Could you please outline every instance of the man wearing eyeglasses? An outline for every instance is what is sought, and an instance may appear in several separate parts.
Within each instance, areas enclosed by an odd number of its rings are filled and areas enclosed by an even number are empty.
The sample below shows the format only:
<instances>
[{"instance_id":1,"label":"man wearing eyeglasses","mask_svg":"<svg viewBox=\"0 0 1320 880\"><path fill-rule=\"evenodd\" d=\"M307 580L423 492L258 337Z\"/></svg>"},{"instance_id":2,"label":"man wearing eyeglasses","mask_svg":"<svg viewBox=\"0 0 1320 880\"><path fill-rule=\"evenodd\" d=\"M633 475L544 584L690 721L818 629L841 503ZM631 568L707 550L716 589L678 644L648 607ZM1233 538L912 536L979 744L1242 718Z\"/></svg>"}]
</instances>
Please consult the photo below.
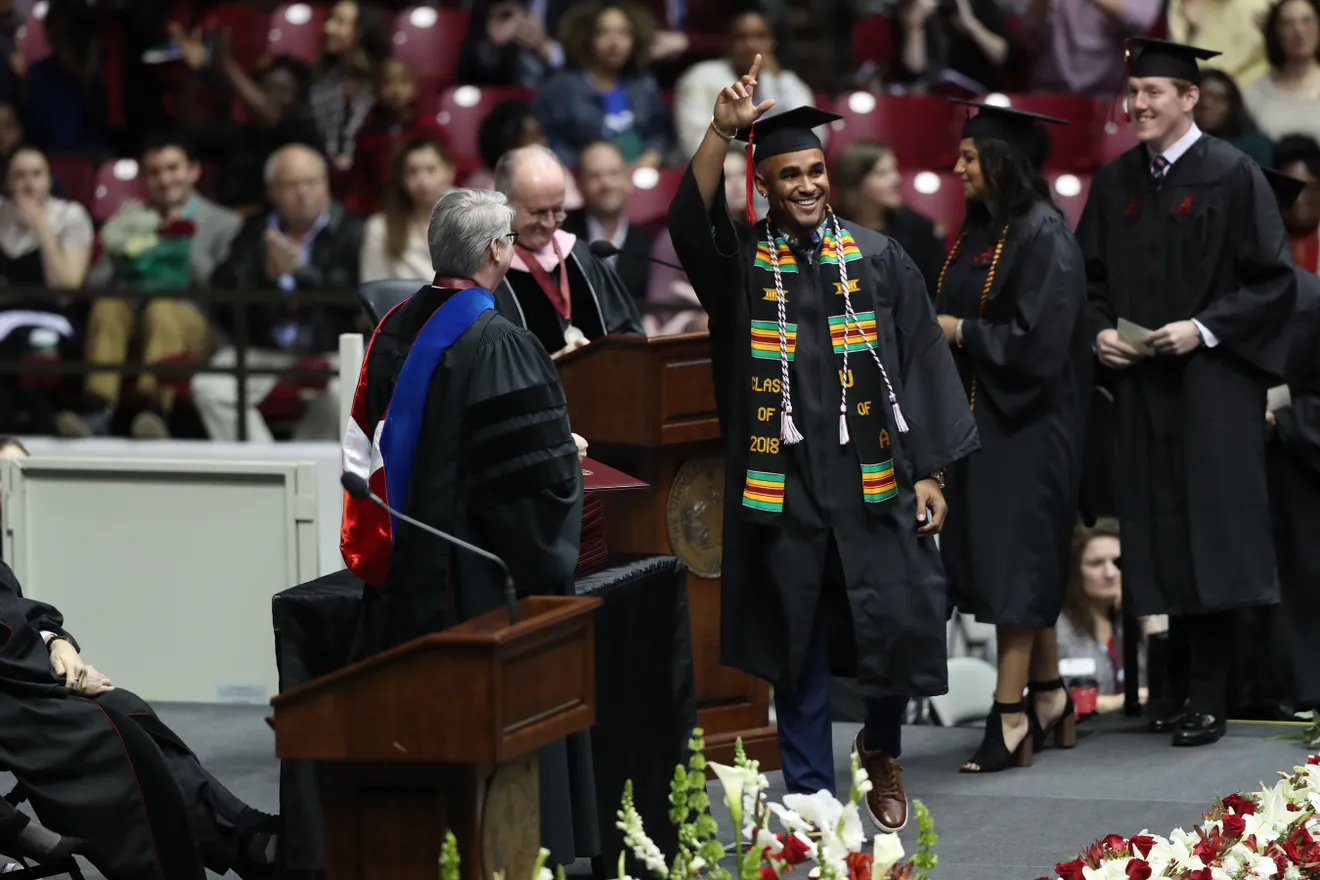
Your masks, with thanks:
<instances>
[{"instance_id":1,"label":"man wearing eyeglasses","mask_svg":"<svg viewBox=\"0 0 1320 880\"><path fill-rule=\"evenodd\" d=\"M513 260L505 280L494 290L497 310L510 321L531 331L554 358L607 334L644 334L636 304L614 271L589 251L588 243L563 230L566 178L563 166L550 150L537 144L509 151L498 161L494 173L496 189L504 194L515 211L512 227L516 235Z\"/></svg>"}]
</instances>

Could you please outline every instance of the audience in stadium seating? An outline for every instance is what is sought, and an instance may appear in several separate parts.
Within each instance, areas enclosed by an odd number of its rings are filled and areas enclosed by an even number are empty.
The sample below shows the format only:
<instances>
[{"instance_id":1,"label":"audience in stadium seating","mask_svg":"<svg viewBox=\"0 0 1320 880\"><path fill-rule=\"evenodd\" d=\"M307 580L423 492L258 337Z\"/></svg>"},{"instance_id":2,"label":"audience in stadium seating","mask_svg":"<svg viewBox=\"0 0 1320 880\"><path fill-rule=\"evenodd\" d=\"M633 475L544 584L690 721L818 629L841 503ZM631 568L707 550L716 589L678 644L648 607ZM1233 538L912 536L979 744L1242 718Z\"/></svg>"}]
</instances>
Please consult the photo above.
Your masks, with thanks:
<instances>
[{"instance_id":1,"label":"audience in stadium seating","mask_svg":"<svg viewBox=\"0 0 1320 880\"><path fill-rule=\"evenodd\" d=\"M894 25L891 29L892 49L891 82L920 91L945 90L972 96L993 90L1002 79L1002 72L1010 56L1011 45L1005 17L995 0L900 0Z\"/></svg>"},{"instance_id":2,"label":"audience in stadium seating","mask_svg":"<svg viewBox=\"0 0 1320 880\"><path fill-rule=\"evenodd\" d=\"M624 254L607 258L603 261L612 267L631 295L640 302L646 300L649 271L648 259L653 243L651 232L630 223L626 215L627 202L632 190L630 171L617 145L609 141L599 141L584 149L578 161L577 177L583 198L583 208L569 212L562 225L565 230L589 242L608 240Z\"/></svg>"},{"instance_id":3,"label":"audience in stadium seating","mask_svg":"<svg viewBox=\"0 0 1320 880\"><path fill-rule=\"evenodd\" d=\"M1230 2L1208 2L1204 0L1168 0L1167 23L1169 39L1182 43L1193 43L1223 53L1211 62L1216 68L1226 73L1241 87L1245 88L1263 77L1269 70L1262 27L1273 0L1234 0Z\"/></svg>"},{"instance_id":4,"label":"audience in stadium seating","mask_svg":"<svg viewBox=\"0 0 1320 880\"><path fill-rule=\"evenodd\" d=\"M1261 132L1244 103L1240 89L1232 77L1218 69L1206 69L1202 74L1199 100L1194 111L1196 124L1203 131L1227 141L1252 158L1262 167L1272 167L1274 146L1270 138Z\"/></svg>"},{"instance_id":5,"label":"audience in stadium seating","mask_svg":"<svg viewBox=\"0 0 1320 880\"><path fill-rule=\"evenodd\" d=\"M138 290L169 290L207 287L214 270L225 260L242 221L238 214L211 201L195 191L202 169L189 142L168 133L149 140L140 161L146 201L128 200L106 223L102 231L102 253L88 276L89 286ZM84 356L91 363L121 365L127 362L132 343L139 342L142 363L205 362L212 353L213 341L208 319L196 303L172 298L134 299L108 296L93 301L88 321ZM56 426L60 435L76 437L106 434L120 395L121 376L116 372L88 373L85 383L84 413L67 410L57 415ZM134 416L129 433L140 440L168 437L168 421L179 382L143 372L135 383L144 408Z\"/></svg>"},{"instance_id":6,"label":"audience in stadium seating","mask_svg":"<svg viewBox=\"0 0 1320 880\"><path fill-rule=\"evenodd\" d=\"M464 82L479 85L536 87L565 64L564 49L554 38L559 19L571 4L571 0L551 0L534 3L527 0L477 0L470 17L469 29L462 47L459 63L459 75Z\"/></svg>"},{"instance_id":7,"label":"audience in stadium seating","mask_svg":"<svg viewBox=\"0 0 1320 880\"><path fill-rule=\"evenodd\" d=\"M360 263L361 282L366 282L390 278L429 279L433 276L427 232L433 206L452 186L454 169L441 143L433 138L416 138L402 143L393 159L380 210L367 220L364 227Z\"/></svg>"},{"instance_id":8,"label":"audience in stadium seating","mask_svg":"<svg viewBox=\"0 0 1320 880\"><path fill-rule=\"evenodd\" d=\"M584 0L569 11L560 27L568 66L541 86L532 107L551 147L566 166L572 164L585 146L599 139L614 140L629 163L658 166L668 158L673 146L672 118L648 67L655 26L649 16L625 0L607 3Z\"/></svg>"},{"instance_id":9,"label":"audience in stadium seating","mask_svg":"<svg viewBox=\"0 0 1320 880\"><path fill-rule=\"evenodd\" d=\"M356 135L375 101L375 85L379 66L390 53L390 39L380 10L372 5L351 0L341 0L332 6L324 29L320 56L312 67L312 80L309 95L312 117L323 140L325 152L337 170L346 170L351 166Z\"/></svg>"},{"instance_id":10,"label":"audience in stadium seating","mask_svg":"<svg viewBox=\"0 0 1320 880\"><path fill-rule=\"evenodd\" d=\"M194 134L202 159L220 164L219 201L230 206L251 206L265 203L265 185L261 174L270 155L287 144L303 144L321 149L322 139L310 115L308 101L311 75L304 61L280 54L266 61L249 76L232 55L225 32L216 33L208 61L205 49L192 36L185 39L191 44L184 58L195 73L208 66L217 70L242 103L247 122L230 119L202 119L197 112L200 105L200 82L197 76L187 77L177 105L180 125ZM175 32L175 40L184 39L182 32Z\"/></svg>"},{"instance_id":11,"label":"audience in stadium seating","mask_svg":"<svg viewBox=\"0 0 1320 880\"><path fill-rule=\"evenodd\" d=\"M444 130L431 115L420 113L416 83L409 66L397 59L390 59L381 64L375 103L357 133L355 151L342 194L345 207L364 217L380 209L382 192L389 181L391 159L403 144L424 138L436 144L434 149L448 169L450 179L446 184L452 183L453 163L442 145L446 140Z\"/></svg>"},{"instance_id":12,"label":"audience in stadium seating","mask_svg":"<svg viewBox=\"0 0 1320 880\"><path fill-rule=\"evenodd\" d=\"M1155 25L1163 10L1163 0L1031 0L1022 19L1022 35L1028 51L1035 53L1037 59L1029 81L1034 91L1065 92L1110 97L1117 92L1125 75L1125 40L1128 36L1145 34Z\"/></svg>"},{"instance_id":13,"label":"audience in stadium seating","mask_svg":"<svg viewBox=\"0 0 1320 880\"><path fill-rule=\"evenodd\" d=\"M22 90L26 100L25 128L33 144L50 153L75 151L105 155L111 148L102 48L94 19L84 15L78 3L55 0L48 5L43 31L51 54L32 64L23 77Z\"/></svg>"},{"instance_id":14,"label":"audience in stadium seating","mask_svg":"<svg viewBox=\"0 0 1320 880\"><path fill-rule=\"evenodd\" d=\"M354 291L358 282L362 223L330 198L327 164L319 151L294 143L272 154L267 166L268 196L274 210L248 218L234 241L229 256L212 277L213 287L241 291L270 291L271 304L246 308L249 364L256 367L287 367L300 363L310 355L323 364L336 361L339 333L354 332L357 309ZM193 400L211 438L234 441L238 434L238 387L233 375L201 374L192 381ZM294 435L300 439L335 439L340 434L333 382L308 390L307 410ZM245 423L249 441L273 443L273 437L258 406L280 384L274 375L260 375L247 378ZM279 304L282 292L299 290L342 293L343 305L288 306ZM216 310L219 327L231 343L235 335L234 306ZM211 361L215 366L232 366L237 358L233 344L221 348Z\"/></svg>"},{"instance_id":15,"label":"audience in stadium seating","mask_svg":"<svg viewBox=\"0 0 1320 880\"><path fill-rule=\"evenodd\" d=\"M758 78L755 96L758 101L775 99L778 110L815 105L812 91L795 72L783 69L775 54L775 43L771 24L763 13L753 10L737 15L730 23L728 49L726 57L698 62L687 69L675 84L674 114L679 146L685 157L690 158L702 140L710 121L711 109L721 91L748 71L756 54L762 55L762 65ZM816 133L825 140L828 134L823 128Z\"/></svg>"},{"instance_id":16,"label":"audience in stadium seating","mask_svg":"<svg viewBox=\"0 0 1320 880\"><path fill-rule=\"evenodd\" d=\"M1314 0L1280 0L1270 10L1263 26L1266 52L1270 67L1270 74L1243 88L1243 100L1264 133L1276 140L1290 134L1303 134L1320 139L1320 4Z\"/></svg>"},{"instance_id":17,"label":"audience in stadium seating","mask_svg":"<svg viewBox=\"0 0 1320 880\"><path fill-rule=\"evenodd\" d=\"M841 216L859 225L881 232L897 241L909 255L922 274L932 297L945 259L946 231L929 218L904 204L900 187L902 179L893 151L889 146L875 142L857 141L845 147L836 161L831 183L833 191L838 193L834 203Z\"/></svg>"}]
</instances>

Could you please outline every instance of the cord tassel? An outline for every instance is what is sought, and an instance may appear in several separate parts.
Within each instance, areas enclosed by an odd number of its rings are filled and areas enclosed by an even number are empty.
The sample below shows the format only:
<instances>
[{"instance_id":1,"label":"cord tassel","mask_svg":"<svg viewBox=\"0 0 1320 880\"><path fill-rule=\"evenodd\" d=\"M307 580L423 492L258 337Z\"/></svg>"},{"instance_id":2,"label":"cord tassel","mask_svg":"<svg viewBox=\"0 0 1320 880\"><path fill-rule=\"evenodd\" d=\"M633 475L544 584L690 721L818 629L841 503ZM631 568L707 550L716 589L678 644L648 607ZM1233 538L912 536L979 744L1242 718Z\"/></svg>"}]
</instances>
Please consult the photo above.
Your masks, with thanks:
<instances>
[{"instance_id":1,"label":"cord tassel","mask_svg":"<svg viewBox=\"0 0 1320 880\"><path fill-rule=\"evenodd\" d=\"M850 438L846 413L846 407L841 406L839 421L839 439L840 445L848 445Z\"/></svg>"},{"instance_id":2,"label":"cord tassel","mask_svg":"<svg viewBox=\"0 0 1320 880\"><path fill-rule=\"evenodd\" d=\"M784 409L782 418L781 429L781 439L787 445L795 444L803 441L803 437L796 427L793 421L791 407Z\"/></svg>"},{"instance_id":3,"label":"cord tassel","mask_svg":"<svg viewBox=\"0 0 1320 880\"><path fill-rule=\"evenodd\" d=\"M902 412L895 394L891 392L889 396L895 423L896 430L901 433L908 433L909 427L904 418Z\"/></svg>"}]
</instances>

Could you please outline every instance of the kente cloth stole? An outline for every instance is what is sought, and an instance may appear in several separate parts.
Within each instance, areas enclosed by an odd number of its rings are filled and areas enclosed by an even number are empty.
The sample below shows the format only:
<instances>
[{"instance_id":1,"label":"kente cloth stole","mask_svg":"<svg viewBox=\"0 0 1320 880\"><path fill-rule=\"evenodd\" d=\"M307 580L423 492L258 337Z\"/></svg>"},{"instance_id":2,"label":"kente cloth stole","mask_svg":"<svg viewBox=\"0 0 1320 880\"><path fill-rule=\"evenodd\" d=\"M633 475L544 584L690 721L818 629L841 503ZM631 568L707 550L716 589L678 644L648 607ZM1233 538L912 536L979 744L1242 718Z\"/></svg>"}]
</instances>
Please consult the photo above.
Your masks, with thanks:
<instances>
[{"instance_id":1,"label":"kente cloth stole","mask_svg":"<svg viewBox=\"0 0 1320 880\"><path fill-rule=\"evenodd\" d=\"M853 444L861 471L864 500L879 509L898 494L892 448L896 430L906 430L888 379L878 358L878 337L871 278L860 269L863 256L854 239L829 216L818 259L819 295L828 299L826 310L841 387L840 444ZM798 296L810 282L799 270L799 258L780 233L774 232L775 254L770 252L771 235L765 220L757 226L759 242L752 275L750 346L752 384L749 399L749 455L742 503L745 515L754 520L771 520L783 510L786 471L785 446L803 440L792 421L791 367L796 351ZM896 416L892 424L886 413L891 403Z\"/></svg>"}]
</instances>

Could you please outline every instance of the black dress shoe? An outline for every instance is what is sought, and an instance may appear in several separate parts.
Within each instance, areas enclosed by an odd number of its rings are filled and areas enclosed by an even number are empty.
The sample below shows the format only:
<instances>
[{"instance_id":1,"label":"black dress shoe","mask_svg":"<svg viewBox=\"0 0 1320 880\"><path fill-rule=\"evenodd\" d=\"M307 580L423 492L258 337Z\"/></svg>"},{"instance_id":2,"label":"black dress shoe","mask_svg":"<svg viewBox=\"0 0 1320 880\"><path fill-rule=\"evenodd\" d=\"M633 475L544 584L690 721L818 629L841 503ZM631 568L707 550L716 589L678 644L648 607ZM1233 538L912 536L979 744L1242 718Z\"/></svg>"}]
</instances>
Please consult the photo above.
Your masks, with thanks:
<instances>
[{"instance_id":1,"label":"black dress shoe","mask_svg":"<svg viewBox=\"0 0 1320 880\"><path fill-rule=\"evenodd\" d=\"M1176 747L1193 747L1213 744L1223 737L1226 731L1226 719L1220 716L1202 713L1188 713L1173 736L1172 745Z\"/></svg>"},{"instance_id":2,"label":"black dress shoe","mask_svg":"<svg viewBox=\"0 0 1320 880\"><path fill-rule=\"evenodd\" d=\"M1187 716L1185 702L1171 705L1167 704L1157 708L1152 706L1147 728L1150 733L1171 733L1178 730Z\"/></svg>"}]
</instances>

